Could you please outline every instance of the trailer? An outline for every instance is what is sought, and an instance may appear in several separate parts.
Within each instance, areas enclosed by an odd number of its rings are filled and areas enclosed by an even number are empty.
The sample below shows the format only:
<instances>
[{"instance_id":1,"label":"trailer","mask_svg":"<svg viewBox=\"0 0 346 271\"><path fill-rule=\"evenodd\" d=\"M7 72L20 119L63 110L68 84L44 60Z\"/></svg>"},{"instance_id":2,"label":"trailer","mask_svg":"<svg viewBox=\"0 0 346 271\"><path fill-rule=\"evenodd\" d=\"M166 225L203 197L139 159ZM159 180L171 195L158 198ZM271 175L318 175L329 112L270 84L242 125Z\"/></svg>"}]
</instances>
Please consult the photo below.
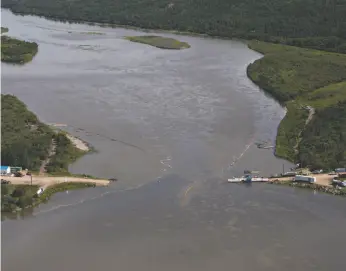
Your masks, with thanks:
<instances>
[{"instance_id":1,"label":"trailer","mask_svg":"<svg viewBox=\"0 0 346 271\"><path fill-rule=\"evenodd\" d=\"M298 182L302 182L315 183L316 181L316 177L309 176L297 175L296 175L293 180L293 181Z\"/></svg>"}]
</instances>

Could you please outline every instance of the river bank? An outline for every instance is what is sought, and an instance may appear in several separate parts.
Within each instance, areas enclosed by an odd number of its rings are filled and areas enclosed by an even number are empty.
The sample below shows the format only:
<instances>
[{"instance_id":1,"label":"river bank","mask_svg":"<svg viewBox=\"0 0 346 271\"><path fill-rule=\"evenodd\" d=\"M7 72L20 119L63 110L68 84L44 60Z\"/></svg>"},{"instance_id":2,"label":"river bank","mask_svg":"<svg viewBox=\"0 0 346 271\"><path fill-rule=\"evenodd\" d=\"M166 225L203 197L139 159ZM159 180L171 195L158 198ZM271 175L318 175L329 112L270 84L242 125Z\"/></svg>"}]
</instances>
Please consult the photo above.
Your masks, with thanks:
<instances>
[{"instance_id":1,"label":"river bank","mask_svg":"<svg viewBox=\"0 0 346 271\"><path fill-rule=\"evenodd\" d=\"M286 180L274 179L267 183L269 184L282 185L287 186L301 188L309 189L315 191L321 192L333 195L342 196L346 197L346 188L336 187L332 186L330 183L326 184L317 183L317 182L313 184L298 182L290 181L292 180Z\"/></svg>"},{"instance_id":2,"label":"river bank","mask_svg":"<svg viewBox=\"0 0 346 271\"><path fill-rule=\"evenodd\" d=\"M323 168L329 170L344 165L346 161L346 155L344 151L346 142L343 136L346 130L346 91L346 54L339 54L276 44L271 44L252 40L249 44L250 48L264 54L264 57L249 65L247 69L247 73L250 79L264 90L268 92L287 108L288 112L279 125L277 137L275 154L294 163L300 163L313 169ZM320 144L323 137L324 146ZM321 131L321 136L317 134Z\"/></svg>"}]
</instances>

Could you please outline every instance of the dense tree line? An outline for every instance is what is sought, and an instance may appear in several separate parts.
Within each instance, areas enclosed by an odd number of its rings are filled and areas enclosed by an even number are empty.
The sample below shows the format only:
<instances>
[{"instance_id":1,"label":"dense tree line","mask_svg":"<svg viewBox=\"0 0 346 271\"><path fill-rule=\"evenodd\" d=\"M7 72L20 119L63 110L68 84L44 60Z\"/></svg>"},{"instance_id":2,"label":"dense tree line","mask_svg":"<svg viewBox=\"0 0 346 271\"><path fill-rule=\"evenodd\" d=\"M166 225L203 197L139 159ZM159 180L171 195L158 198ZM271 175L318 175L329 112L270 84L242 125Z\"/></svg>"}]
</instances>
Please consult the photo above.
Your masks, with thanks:
<instances>
[{"instance_id":1,"label":"dense tree line","mask_svg":"<svg viewBox=\"0 0 346 271\"><path fill-rule=\"evenodd\" d=\"M48 154L48 150L50 146L53 133L49 127L39 121L37 117L31 112L27 108L24 103L23 103L14 96L10 95L1 95L1 163L5 165L14 166L20 166L32 170L36 170L41 166L41 161L45 159Z\"/></svg>"},{"instance_id":2,"label":"dense tree line","mask_svg":"<svg viewBox=\"0 0 346 271\"><path fill-rule=\"evenodd\" d=\"M339 52L346 52L346 0L216 0L212 1L208 0L103 0L94 1L90 0L58 0L54 1L38 0L2 0L2 7L10 8L14 12L26 14L35 14L63 20L86 21L104 23L136 26L146 28L152 28L202 33L215 36L230 37L238 37L248 39L257 39L272 42Z\"/></svg>"}]
</instances>

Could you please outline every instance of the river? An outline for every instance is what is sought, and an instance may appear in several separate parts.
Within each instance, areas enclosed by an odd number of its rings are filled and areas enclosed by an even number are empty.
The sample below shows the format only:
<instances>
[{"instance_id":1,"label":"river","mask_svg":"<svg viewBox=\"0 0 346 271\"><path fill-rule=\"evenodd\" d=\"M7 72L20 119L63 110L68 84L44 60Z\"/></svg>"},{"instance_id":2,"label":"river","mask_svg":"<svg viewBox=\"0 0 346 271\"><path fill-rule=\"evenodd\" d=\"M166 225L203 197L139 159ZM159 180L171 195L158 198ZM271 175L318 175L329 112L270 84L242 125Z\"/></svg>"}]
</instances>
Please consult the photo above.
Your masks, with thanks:
<instances>
[{"instance_id":1,"label":"river","mask_svg":"<svg viewBox=\"0 0 346 271\"><path fill-rule=\"evenodd\" d=\"M17 95L43 122L64 124L66 130L92 144L97 152L83 157L70 167L71 172L89 174L101 177L117 177L120 181L107 188L97 188L58 194L48 203L39 207L22 220L9 220L2 222L3 270L60 270L65 269L94 270L98 268L128 270L203 270L233 268L241 270L331 270L340 267L346 239L340 225L346 225L346 207L342 198L289 188L259 184L248 186L225 183L227 177L241 174L244 169L258 170L264 175L288 170L292 165L286 161L276 158L270 149L259 149L253 144L260 140L274 143L277 127L285 112L281 106L265 94L246 77L246 66L262 56L248 49L243 42L199 37L179 36L167 33L158 34L188 42L192 48L180 51L164 50L123 40L126 35L140 35L145 32L135 30L56 22L33 16L16 16L8 11L2 10L2 24L10 29L9 36L38 42L39 52L32 62L21 67L2 63L2 92ZM332 246L336 250L326 258ZM235 166L229 166L236 159Z\"/></svg>"}]
</instances>

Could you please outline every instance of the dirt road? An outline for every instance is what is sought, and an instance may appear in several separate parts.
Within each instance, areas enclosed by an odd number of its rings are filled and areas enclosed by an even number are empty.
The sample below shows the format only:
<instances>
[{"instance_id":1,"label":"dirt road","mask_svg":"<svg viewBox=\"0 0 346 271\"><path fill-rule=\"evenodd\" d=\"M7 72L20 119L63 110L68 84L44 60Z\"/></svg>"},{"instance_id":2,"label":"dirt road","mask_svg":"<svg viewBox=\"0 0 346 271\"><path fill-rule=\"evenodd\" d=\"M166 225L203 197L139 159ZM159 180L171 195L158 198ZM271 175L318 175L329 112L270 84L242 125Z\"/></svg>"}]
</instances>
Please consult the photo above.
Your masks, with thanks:
<instances>
[{"instance_id":1,"label":"dirt road","mask_svg":"<svg viewBox=\"0 0 346 271\"><path fill-rule=\"evenodd\" d=\"M331 182L334 177L334 175L322 174L313 174L309 176L316 177L316 184L322 185L325 186L331 186ZM280 178L274 178L272 179L277 179L283 181L289 181L293 179L292 177L284 177Z\"/></svg>"},{"instance_id":2,"label":"dirt road","mask_svg":"<svg viewBox=\"0 0 346 271\"><path fill-rule=\"evenodd\" d=\"M47 187L58 183L67 182L77 182L92 183L96 183L97 186L105 186L109 184L109 180L92 179L88 178L70 177L60 177L40 176L32 176L32 184ZM13 184L30 184L31 180L30 176L26 176L22 177L3 177L1 178L9 181Z\"/></svg>"}]
</instances>

